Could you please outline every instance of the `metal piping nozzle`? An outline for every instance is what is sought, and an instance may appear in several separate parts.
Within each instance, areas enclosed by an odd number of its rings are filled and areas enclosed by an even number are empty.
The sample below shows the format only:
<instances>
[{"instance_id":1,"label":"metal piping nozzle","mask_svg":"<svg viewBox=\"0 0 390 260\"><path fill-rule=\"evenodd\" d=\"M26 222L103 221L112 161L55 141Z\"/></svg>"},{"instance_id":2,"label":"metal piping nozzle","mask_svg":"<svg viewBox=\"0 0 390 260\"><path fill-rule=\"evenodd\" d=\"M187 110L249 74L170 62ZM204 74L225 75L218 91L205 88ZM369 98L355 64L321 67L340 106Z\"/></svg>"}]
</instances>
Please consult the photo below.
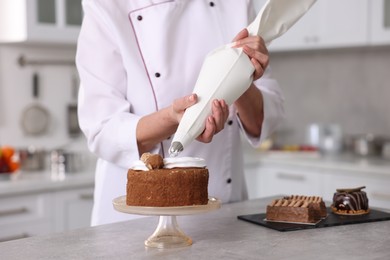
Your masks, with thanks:
<instances>
[{"instance_id":1,"label":"metal piping nozzle","mask_svg":"<svg viewBox=\"0 0 390 260\"><path fill-rule=\"evenodd\" d=\"M179 142L176 141L172 143L169 149L169 153L171 157L174 157L179 156L177 155L184 150L183 145Z\"/></svg>"}]
</instances>

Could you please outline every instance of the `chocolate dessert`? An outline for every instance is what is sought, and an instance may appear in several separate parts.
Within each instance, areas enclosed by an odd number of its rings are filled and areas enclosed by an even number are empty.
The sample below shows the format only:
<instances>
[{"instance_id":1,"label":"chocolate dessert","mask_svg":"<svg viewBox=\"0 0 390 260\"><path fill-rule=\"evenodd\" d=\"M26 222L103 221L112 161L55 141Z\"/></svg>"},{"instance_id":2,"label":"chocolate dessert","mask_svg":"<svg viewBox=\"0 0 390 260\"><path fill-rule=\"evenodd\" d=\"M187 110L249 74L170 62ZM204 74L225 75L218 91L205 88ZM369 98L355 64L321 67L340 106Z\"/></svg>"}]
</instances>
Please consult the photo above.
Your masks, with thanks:
<instances>
[{"instance_id":1,"label":"chocolate dessert","mask_svg":"<svg viewBox=\"0 0 390 260\"><path fill-rule=\"evenodd\" d=\"M361 190L365 188L365 186L356 188L348 189L337 189L333 197L333 202L331 206L333 213L343 215L358 215L365 214L369 213L369 207L367 193Z\"/></svg>"},{"instance_id":2,"label":"chocolate dessert","mask_svg":"<svg viewBox=\"0 0 390 260\"><path fill-rule=\"evenodd\" d=\"M296 195L292 195L288 197L284 197L285 199L296 200L304 200L309 202L313 202L313 205L316 211L318 211L321 217L321 218L325 218L327 215L327 211L326 206L324 202L321 197L317 196L310 196Z\"/></svg>"},{"instance_id":3,"label":"chocolate dessert","mask_svg":"<svg viewBox=\"0 0 390 260\"><path fill-rule=\"evenodd\" d=\"M314 223L318 222L321 218L326 217L326 208L324 203L321 197L315 196L307 196L295 195L275 200L267 206L266 217L267 221L295 222L302 223Z\"/></svg>"}]
</instances>

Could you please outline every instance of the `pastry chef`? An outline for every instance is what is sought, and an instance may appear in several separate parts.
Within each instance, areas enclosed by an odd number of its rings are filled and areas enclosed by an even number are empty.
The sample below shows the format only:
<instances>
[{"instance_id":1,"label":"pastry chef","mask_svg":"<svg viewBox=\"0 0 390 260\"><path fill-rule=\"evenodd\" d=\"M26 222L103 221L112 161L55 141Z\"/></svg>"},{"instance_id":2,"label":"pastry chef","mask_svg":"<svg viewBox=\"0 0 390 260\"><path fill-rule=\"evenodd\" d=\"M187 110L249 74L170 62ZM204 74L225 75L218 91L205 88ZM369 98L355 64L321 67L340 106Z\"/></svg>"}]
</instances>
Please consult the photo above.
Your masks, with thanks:
<instances>
[{"instance_id":1,"label":"pastry chef","mask_svg":"<svg viewBox=\"0 0 390 260\"><path fill-rule=\"evenodd\" d=\"M126 194L127 170L144 152L158 153L167 158L172 137L186 108L196 103L197 97L192 91L206 54L217 47L233 41L236 47L243 47L244 51L250 58L255 69L253 85L230 107L222 100L213 100L212 115L207 118L205 131L179 155L205 158L210 173L209 194L227 203L247 199L243 169L243 159L240 134L255 148L273 132L283 117L283 98L277 82L271 77L268 52L262 38L250 36L245 28L256 16L250 0L139 0L133 1L83 0L84 18L78 42L76 60L81 81L78 104L79 124L87 139L89 148L97 157L92 226L131 219L137 216L114 211L112 204L113 199Z\"/></svg>"}]
</instances>

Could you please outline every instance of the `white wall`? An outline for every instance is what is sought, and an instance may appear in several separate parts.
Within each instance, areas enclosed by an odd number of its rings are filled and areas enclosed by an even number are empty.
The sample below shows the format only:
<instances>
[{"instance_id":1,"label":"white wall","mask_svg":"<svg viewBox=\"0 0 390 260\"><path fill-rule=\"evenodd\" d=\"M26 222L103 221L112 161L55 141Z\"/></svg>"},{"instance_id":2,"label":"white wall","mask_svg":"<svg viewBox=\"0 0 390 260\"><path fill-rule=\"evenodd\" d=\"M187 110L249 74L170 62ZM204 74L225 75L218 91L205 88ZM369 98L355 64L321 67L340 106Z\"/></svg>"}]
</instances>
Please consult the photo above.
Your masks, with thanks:
<instances>
[{"instance_id":1,"label":"white wall","mask_svg":"<svg viewBox=\"0 0 390 260\"><path fill-rule=\"evenodd\" d=\"M61 60L74 61L76 47L54 47L44 46L36 47L16 45L2 45L0 48L0 145L6 144L18 147L24 147L32 145L44 148L48 150L55 149L65 145L71 150L79 150L86 151L85 141L82 135L76 138L69 137L67 130L66 111L68 103L77 102L72 96L72 77L77 76L77 72L75 66L29 66L21 67L16 60L22 55L31 60ZM38 102L50 112L51 122L47 134L40 136L29 136L24 134L21 127L21 119L24 109L35 102ZM38 101L32 97L32 76L35 71L40 75L40 96Z\"/></svg>"},{"instance_id":2,"label":"white wall","mask_svg":"<svg viewBox=\"0 0 390 260\"><path fill-rule=\"evenodd\" d=\"M285 97L286 119L281 127L277 136L280 142L291 144L302 144L305 140L305 134L306 126L311 123L335 123L340 125L346 135L372 133L390 137L390 46L382 47L352 48L333 50L317 50L286 53L271 53L271 65L275 77L283 90Z\"/></svg>"}]
</instances>

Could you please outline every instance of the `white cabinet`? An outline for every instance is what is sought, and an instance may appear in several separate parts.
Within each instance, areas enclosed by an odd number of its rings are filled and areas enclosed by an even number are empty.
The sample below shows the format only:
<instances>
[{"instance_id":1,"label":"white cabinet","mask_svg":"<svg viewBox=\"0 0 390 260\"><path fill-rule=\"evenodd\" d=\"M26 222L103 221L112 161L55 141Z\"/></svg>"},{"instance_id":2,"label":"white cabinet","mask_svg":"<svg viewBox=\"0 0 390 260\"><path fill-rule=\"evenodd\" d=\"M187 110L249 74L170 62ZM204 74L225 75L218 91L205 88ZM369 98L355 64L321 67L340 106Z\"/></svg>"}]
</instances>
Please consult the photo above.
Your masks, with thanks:
<instances>
[{"instance_id":1,"label":"white cabinet","mask_svg":"<svg viewBox=\"0 0 390 260\"><path fill-rule=\"evenodd\" d=\"M249 199L265 197L277 195L318 195L319 192L322 193L322 175L318 172L298 167L299 168L294 168L282 166L262 166L259 163L257 167L252 166L246 167L245 174Z\"/></svg>"},{"instance_id":2,"label":"white cabinet","mask_svg":"<svg viewBox=\"0 0 390 260\"><path fill-rule=\"evenodd\" d=\"M47 234L54 232L60 232L90 226L90 222L93 203L93 187L68 189L57 191L23 195L4 197L0 199L0 242L40 235Z\"/></svg>"},{"instance_id":3,"label":"white cabinet","mask_svg":"<svg viewBox=\"0 0 390 260\"><path fill-rule=\"evenodd\" d=\"M370 41L373 45L380 44L390 44L390 0L374 0L376 1L371 1L370 6L371 4L370 13L370 22L371 20L370 29Z\"/></svg>"},{"instance_id":4,"label":"white cabinet","mask_svg":"<svg viewBox=\"0 0 390 260\"><path fill-rule=\"evenodd\" d=\"M270 47L271 51L330 48L368 45L368 0L318 0L306 14L284 35L274 41Z\"/></svg>"},{"instance_id":5,"label":"white cabinet","mask_svg":"<svg viewBox=\"0 0 390 260\"><path fill-rule=\"evenodd\" d=\"M28 195L0 198L0 242L9 240L50 233L54 224L51 221L53 215L51 207L52 203L52 197L47 194L32 194Z\"/></svg>"},{"instance_id":6,"label":"white cabinet","mask_svg":"<svg viewBox=\"0 0 390 260\"><path fill-rule=\"evenodd\" d=\"M80 28L82 19L82 9L80 0L13 0L11 1L1 1L0 6L0 42L21 42L74 44L76 43Z\"/></svg>"},{"instance_id":7,"label":"white cabinet","mask_svg":"<svg viewBox=\"0 0 390 260\"><path fill-rule=\"evenodd\" d=\"M55 202L56 200L56 224L55 231L60 232L60 231L69 230L90 226L91 220L91 216L93 204L93 188L82 189L58 192L54 195L56 195Z\"/></svg>"}]
</instances>

